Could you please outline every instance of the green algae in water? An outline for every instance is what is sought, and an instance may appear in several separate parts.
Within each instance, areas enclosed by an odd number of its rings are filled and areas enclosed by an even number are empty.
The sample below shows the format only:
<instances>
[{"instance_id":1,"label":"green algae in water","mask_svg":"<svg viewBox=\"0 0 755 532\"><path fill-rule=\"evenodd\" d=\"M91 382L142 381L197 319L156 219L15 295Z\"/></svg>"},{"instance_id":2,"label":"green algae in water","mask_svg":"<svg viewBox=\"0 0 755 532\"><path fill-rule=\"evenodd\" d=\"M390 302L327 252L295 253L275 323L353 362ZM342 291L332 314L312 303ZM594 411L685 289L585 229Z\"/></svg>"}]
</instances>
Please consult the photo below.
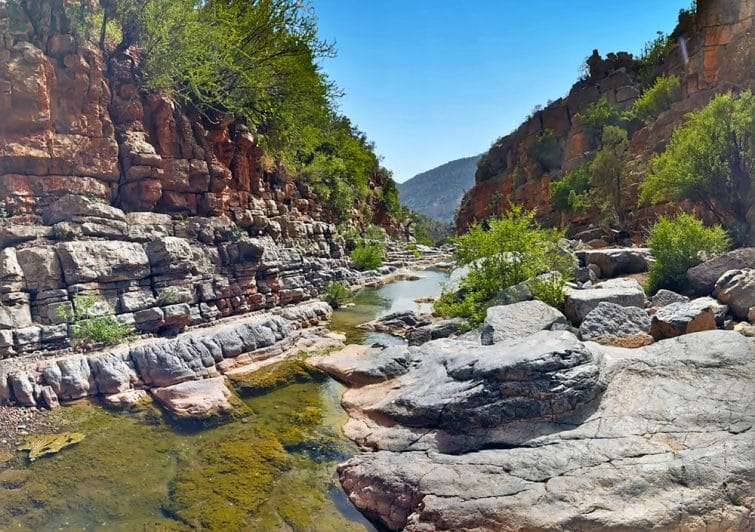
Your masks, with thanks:
<instances>
[{"instance_id":1,"label":"green algae in water","mask_svg":"<svg viewBox=\"0 0 755 532\"><path fill-rule=\"evenodd\" d=\"M228 375L229 379L241 396L258 396L295 383L306 383L311 381L322 382L326 380L326 375L321 371L306 363L303 356L286 360L265 366L251 373Z\"/></svg>"},{"instance_id":2,"label":"green algae in water","mask_svg":"<svg viewBox=\"0 0 755 532\"><path fill-rule=\"evenodd\" d=\"M52 434L38 434L29 436L24 443L16 448L20 451L24 451L28 453L28 461L33 462L40 458L56 454L64 449L80 443L85 438L84 434L76 432Z\"/></svg>"}]
</instances>

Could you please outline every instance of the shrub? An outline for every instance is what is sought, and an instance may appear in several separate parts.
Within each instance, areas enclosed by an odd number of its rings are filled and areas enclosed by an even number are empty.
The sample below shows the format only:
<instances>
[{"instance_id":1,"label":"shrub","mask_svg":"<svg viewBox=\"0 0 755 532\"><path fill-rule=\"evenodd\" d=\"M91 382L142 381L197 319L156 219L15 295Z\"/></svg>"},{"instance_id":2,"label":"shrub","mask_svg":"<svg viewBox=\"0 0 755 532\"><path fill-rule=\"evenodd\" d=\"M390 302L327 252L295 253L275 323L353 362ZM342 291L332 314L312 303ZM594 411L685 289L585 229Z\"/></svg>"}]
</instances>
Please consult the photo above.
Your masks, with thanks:
<instances>
[{"instance_id":1,"label":"shrub","mask_svg":"<svg viewBox=\"0 0 755 532\"><path fill-rule=\"evenodd\" d=\"M335 310L344 304L350 297L350 293L346 286L342 283L337 281L331 281L325 286L324 298Z\"/></svg>"},{"instance_id":2,"label":"shrub","mask_svg":"<svg viewBox=\"0 0 755 532\"><path fill-rule=\"evenodd\" d=\"M577 212L586 209L589 205L589 201L588 192L590 188L590 183L589 164L586 163L566 173L561 179L550 183L551 201L554 207L559 210Z\"/></svg>"},{"instance_id":3,"label":"shrub","mask_svg":"<svg viewBox=\"0 0 755 532\"><path fill-rule=\"evenodd\" d=\"M579 115L591 143L595 146L599 141L605 127L609 125L617 126L622 124L622 118L620 110L609 102L604 95L601 98L587 106Z\"/></svg>"},{"instance_id":4,"label":"shrub","mask_svg":"<svg viewBox=\"0 0 755 532\"><path fill-rule=\"evenodd\" d=\"M650 269L647 288L651 294L662 288L683 291L685 287L687 270L702 261L701 253L719 253L725 251L728 247L728 242L725 231L719 226L707 228L703 225L702 221L690 214L683 213L674 218L661 217L651 229L648 245L655 259Z\"/></svg>"},{"instance_id":5,"label":"shrub","mask_svg":"<svg viewBox=\"0 0 755 532\"><path fill-rule=\"evenodd\" d=\"M685 123L674 131L671 139L665 150L651 160L648 173L641 187L640 202L645 203L655 203L684 199L699 202L718 215L720 220L734 220L729 225L730 229L746 220L753 183L753 116L755 112L755 98L749 90L736 96L730 93L718 95L705 107L688 115Z\"/></svg>"},{"instance_id":6,"label":"shrub","mask_svg":"<svg viewBox=\"0 0 755 532\"><path fill-rule=\"evenodd\" d=\"M455 255L458 265L468 265L470 270L458 293L444 292L435 305L435 312L441 315L465 317L475 324L482 322L487 308L495 296L503 289L531 278L543 272L556 271L567 276L573 267L573 257L565 256L557 243L564 233L560 230L543 228L536 222L533 211L527 211L518 206L513 206L500 218L489 221L489 230L477 225L472 226L467 234L452 239L456 246Z\"/></svg>"},{"instance_id":7,"label":"shrub","mask_svg":"<svg viewBox=\"0 0 755 532\"><path fill-rule=\"evenodd\" d=\"M672 103L681 99L681 85L678 76L669 75L656 78L654 84L639 97L632 105L628 112L628 117L632 119L636 118L642 121L646 121L656 117L662 112L669 109Z\"/></svg>"},{"instance_id":8,"label":"shrub","mask_svg":"<svg viewBox=\"0 0 755 532\"><path fill-rule=\"evenodd\" d=\"M591 188L595 190L600 199L599 204L604 212L608 211L619 217L622 212L622 203L623 183L626 171L629 141L627 132L620 127L609 125L604 128L601 141L601 147L589 165L590 182Z\"/></svg>"},{"instance_id":9,"label":"shrub","mask_svg":"<svg viewBox=\"0 0 755 532\"><path fill-rule=\"evenodd\" d=\"M363 243L359 243L351 253L350 257L358 269L363 270L372 270L381 266L384 258L384 249L382 245L375 243L371 244Z\"/></svg>"},{"instance_id":10,"label":"shrub","mask_svg":"<svg viewBox=\"0 0 755 532\"><path fill-rule=\"evenodd\" d=\"M637 61L637 74L640 82L643 87L648 87L652 86L655 80L660 66L663 62L673 46L673 40L668 36L662 32L658 32L657 36L645 44L641 53Z\"/></svg>"},{"instance_id":11,"label":"shrub","mask_svg":"<svg viewBox=\"0 0 755 532\"><path fill-rule=\"evenodd\" d=\"M364 234L364 238L371 241L384 242L387 240L387 234L384 228L380 226L373 224L369 224L365 230Z\"/></svg>"},{"instance_id":12,"label":"shrub","mask_svg":"<svg viewBox=\"0 0 755 532\"><path fill-rule=\"evenodd\" d=\"M537 162L544 171L549 171L560 167L563 154L561 142L551 129L546 129L538 135L535 143L530 147L528 152L531 159Z\"/></svg>"},{"instance_id":13,"label":"shrub","mask_svg":"<svg viewBox=\"0 0 755 532\"><path fill-rule=\"evenodd\" d=\"M72 337L77 340L78 346L85 349L100 345L112 345L122 342L132 334L132 329L128 326L117 321L113 314L99 315L94 314L94 307L102 300L90 295L76 295L74 299L72 312L60 307L58 313L60 318L71 323Z\"/></svg>"},{"instance_id":14,"label":"shrub","mask_svg":"<svg viewBox=\"0 0 755 532\"><path fill-rule=\"evenodd\" d=\"M531 280L530 286L534 299L539 300L555 308L563 309L565 298L565 293L564 289L568 278L560 272L554 272L552 273L538 276Z\"/></svg>"}]
</instances>

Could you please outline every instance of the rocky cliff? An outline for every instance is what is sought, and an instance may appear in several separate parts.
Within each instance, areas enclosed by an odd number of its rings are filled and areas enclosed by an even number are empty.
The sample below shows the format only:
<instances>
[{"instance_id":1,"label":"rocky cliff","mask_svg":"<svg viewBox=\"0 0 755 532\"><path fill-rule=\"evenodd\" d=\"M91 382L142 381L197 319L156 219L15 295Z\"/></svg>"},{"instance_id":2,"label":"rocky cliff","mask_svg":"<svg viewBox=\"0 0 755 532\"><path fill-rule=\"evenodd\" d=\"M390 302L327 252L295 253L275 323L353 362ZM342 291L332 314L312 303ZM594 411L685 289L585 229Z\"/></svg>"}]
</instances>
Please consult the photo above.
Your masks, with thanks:
<instances>
[{"instance_id":1,"label":"rocky cliff","mask_svg":"<svg viewBox=\"0 0 755 532\"><path fill-rule=\"evenodd\" d=\"M327 281L343 274L343 244L322 206L305 184L297 183L258 146L253 132L231 119L211 125L164 95L144 91L139 80L139 54L134 49L105 55L95 47L78 45L55 7L60 1L32 3L25 27L10 27L4 2L0 2L0 294L0 358L70 345L70 329L65 317L71 313L77 295L94 295L104 300L98 312L115 313L118 320L143 332L173 330L231 315L303 300L315 295Z\"/></svg>"},{"instance_id":2,"label":"rocky cliff","mask_svg":"<svg viewBox=\"0 0 755 532\"><path fill-rule=\"evenodd\" d=\"M589 74L575 84L565 96L536 111L515 131L497 140L481 160L476 173L475 186L465 195L456 222L457 230L462 231L475 221L481 220L511 201L536 209L543 221L551 225L570 225L574 231L600 220L597 210L578 214L560 212L553 207L549 187L550 182L587 160L592 149L585 129L577 115L602 97L622 109L627 109L640 94L641 84L636 71L636 62L629 53L621 52L602 58L595 50L587 62ZM658 74L674 74L681 80L682 98L667 110L635 132L630 138L630 157L636 162L637 174L632 176L624 190L627 227L637 235L668 206L637 208L637 184L642 178L642 164L664 147L674 128L682 122L685 114L706 104L715 94L728 90L742 90L755 86L752 63L753 39L752 35L753 5L752 0L711 0L697 2L697 10L693 21L683 34L686 51L679 44L679 39L658 67ZM552 130L563 149L563 157L557 166L546 171L529 155L539 135L547 129ZM755 223L755 211L751 210L748 222L752 228ZM704 216L708 213L701 207L689 205Z\"/></svg>"}]
</instances>

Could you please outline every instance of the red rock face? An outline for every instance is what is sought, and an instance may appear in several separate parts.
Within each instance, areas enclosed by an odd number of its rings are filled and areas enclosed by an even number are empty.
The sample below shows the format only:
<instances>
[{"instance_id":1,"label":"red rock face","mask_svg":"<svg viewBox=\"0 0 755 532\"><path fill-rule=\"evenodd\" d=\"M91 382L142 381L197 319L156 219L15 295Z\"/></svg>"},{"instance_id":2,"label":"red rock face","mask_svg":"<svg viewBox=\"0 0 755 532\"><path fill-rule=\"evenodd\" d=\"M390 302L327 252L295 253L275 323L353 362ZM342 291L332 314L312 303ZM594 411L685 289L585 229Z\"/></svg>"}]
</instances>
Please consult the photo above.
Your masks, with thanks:
<instances>
[{"instance_id":1,"label":"red rock face","mask_svg":"<svg viewBox=\"0 0 755 532\"><path fill-rule=\"evenodd\" d=\"M578 226L598 221L598 212L581 214L561 213L552 208L548 184L551 179L578 166L585 161L592 147L576 117L586 106L604 96L612 103L622 107L629 106L640 93L638 84L626 70L628 57L617 53L602 60L596 51L590 59L590 79L576 82L567 96L554 102L535 114L511 134L497 142L485 156L486 164L478 169L475 186L466 194L456 221L457 231L464 231L471 223L485 218L492 213L491 199L495 193L501 193L503 205L513 201L537 210L539 218L546 224ZM685 114L704 105L717 93L725 90L753 88L752 49L753 0L722 0L699 3L695 28L685 38L688 55L686 63L678 45L664 62L661 73L677 75L681 79L683 98L655 120L633 134L630 140L631 157L639 162L646 161L665 146L673 131L681 122ZM550 129L563 141L564 155L561 168L549 173L543 172L529 156L528 149L543 129ZM637 183L644 176L635 175L625 191L626 219L631 232L638 237L651 224L657 214L670 211L668 206L637 208ZM527 179L514 183L515 172L527 173ZM708 212L696 205L699 214L714 220ZM755 207L749 221L755 235Z\"/></svg>"}]
</instances>

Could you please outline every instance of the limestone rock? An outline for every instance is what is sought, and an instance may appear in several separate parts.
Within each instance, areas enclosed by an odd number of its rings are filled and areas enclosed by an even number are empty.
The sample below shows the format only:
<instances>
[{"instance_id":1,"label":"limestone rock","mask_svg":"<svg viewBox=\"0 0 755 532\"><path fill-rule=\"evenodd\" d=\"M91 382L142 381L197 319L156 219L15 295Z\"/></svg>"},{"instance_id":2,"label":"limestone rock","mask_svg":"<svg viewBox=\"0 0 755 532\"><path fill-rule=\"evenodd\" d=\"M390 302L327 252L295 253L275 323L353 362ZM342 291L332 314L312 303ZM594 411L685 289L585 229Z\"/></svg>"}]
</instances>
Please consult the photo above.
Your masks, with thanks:
<instances>
[{"instance_id":1,"label":"limestone rock","mask_svg":"<svg viewBox=\"0 0 755 532\"><path fill-rule=\"evenodd\" d=\"M408 371L409 358L406 349L400 346L390 347L386 349L370 349L365 346L351 344L342 350L323 357L315 357L310 361L314 366L329 374L335 379L353 386L362 386L385 381L404 374Z\"/></svg>"},{"instance_id":2,"label":"limestone rock","mask_svg":"<svg viewBox=\"0 0 755 532\"><path fill-rule=\"evenodd\" d=\"M732 270L728 271L721 276L716 283L715 288L715 296L719 302L728 306L728 307L737 318L743 319L747 318L751 307L755 307L755 268L740 270Z\"/></svg>"},{"instance_id":3,"label":"limestone rock","mask_svg":"<svg viewBox=\"0 0 755 532\"><path fill-rule=\"evenodd\" d=\"M428 341L444 338L458 334L465 331L467 327L467 322L459 318L446 319L433 322L428 325L418 327L408 332L406 339L410 345L419 345Z\"/></svg>"},{"instance_id":4,"label":"limestone rock","mask_svg":"<svg viewBox=\"0 0 755 532\"><path fill-rule=\"evenodd\" d=\"M657 340L679 336L696 332L715 329L717 325L716 320L717 303L710 298L701 298L687 303L673 303L658 310L651 320L651 335Z\"/></svg>"},{"instance_id":5,"label":"limestone rock","mask_svg":"<svg viewBox=\"0 0 755 532\"><path fill-rule=\"evenodd\" d=\"M755 247L747 247L734 250L714 258L695 266L687 271L687 277L690 287L690 292L694 295L707 296L713 293L716 283L721 276L728 271L751 268L755 265Z\"/></svg>"},{"instance_id":6,"label":"limestone rock","mask_svg":"<svg viewBox=\"0 0 755 532\"><path fill-rule=\"evenodd\" d=\"M625 307L607 302L602 302L585 317L580 326L579 330L582 340L589 340L603 344L624 347L638 347L652 343L654 339L649 335L651 322L650 316L645 310L637 307Z\"/></svg>"},{"instance_id":7,"label":"limestone rock","mask_svg":"<svg viewBox=\"0 0 755 532\"><path fill-rule=\"evenodd\" d=\"M566 318L560 311L540 301L524 301L510 305L494 306L487 309L486 317L481 329L481 341L483 345L491 345L503 341L520 339L542 330L547 329L556 324L567 324Z\"/></svg>"},{"instance_id":8,"label":"limestone rock","mask_svg":"<svg viewBox=\"0 0 755 532\"><path fill-rule=\"evenodd\" d=\"M646 303L646 297L643 289L639 282L633 279L620 278L602 282L586 289L580 289L566 288L565 314L573 323L578 324L593 310L602 302L608 302L623 306L628 306L644 308Z\"/></svg>"},{"instance_id":9,"label":"limestone rock","mask_svg":"<svg viewBox=\"0 0 755 532\"><path fill-rule=\"evenodd\" d=\"M172 415L181 419L206 420L212 418L229 414L234 410L230 401L231 393L225 383L225 377L217 377L208 379L189 381L167 387L154 389L152 393L161 405Z\"/></svg>"},{"instance_id":10,"label":"limestone rock","mask_svg":"<svg viewBox=\"0 0 755 532\"><path fill-rule=\"evenodd\" d=\"M750 495L755 472L752 432L755 415L749 405L755 397L755 341L730 331L709 331L666 340L639 349L601 348L606 365L602 380L606 387L599 401L556 423L536 419L502 424L495 440L477 440L477 446L460 451L451 436L393 425L377 417L351 420L368 425L363 431L381 431L383 438L370 440L373 452L365 452L338 466L339 478L352 503L391 530L619 530L715 528L745 531L752 523ZM463 413L454 412L468 432L463 444L469 446L477 409L469 403ZM421 375L428 395L447 385L442 372ZM393 387L420 387L405 376L393 380ZM409 401L404 407L421 415L420 405ZM353 392L366 396L369 390L361 387ZM479 371L473 366L466 366L468 375Z\"/></svg>"},{"instance_id":11,"label":"limestone rock","mask_svg":"<svg viewBox=\"0 0 755 532\"><path fill-rule=\"evenodd\" d=\"M42 211L42 216L45 224L52 225L62 222L81 222L88 218L100 218L106 220L113 220L122 222L126 222L126 216L121 210L111 206L109 204L79 195L67 194L54 201Z\"/></svg>"},{"instance_id":12,"label":"limestone rock","mask_svg":"<svg viewBox=\"0 0 755 532\"><path fill-rule=\"evenodd\" d=\"M666 289L660 289L651 299L651 305L654 307L662 307L674 303L682 303L690 301L688 297Z\"/></svg>"},{"instance_id":13,"label":"limestone rock","mask_svg":"<svg viewBox=\"0 0 755 532\"><path fill-rule=\"evenodd\" d=\"M67 284L85 283L93 281L108 282L143 279L150 274L150 268L149 261L142 245L137 243L114 241L76 241L58 244L57 251Z\"/></svg>"},{"instance_id":14,"label":"limestone rock","mask_svg":"<svg viewBox=\"0 0 755 532\"><path fill-rule=\"evenodd\" d=\"M644 272L648 270L649 264L652 260L652 256L649 249L645 248L605 248L603 249L581 250L576 253L581 262L586 266L593 264L599 267L602 277L609 278L629 274Z\"/></svg>"}]
</instances>

